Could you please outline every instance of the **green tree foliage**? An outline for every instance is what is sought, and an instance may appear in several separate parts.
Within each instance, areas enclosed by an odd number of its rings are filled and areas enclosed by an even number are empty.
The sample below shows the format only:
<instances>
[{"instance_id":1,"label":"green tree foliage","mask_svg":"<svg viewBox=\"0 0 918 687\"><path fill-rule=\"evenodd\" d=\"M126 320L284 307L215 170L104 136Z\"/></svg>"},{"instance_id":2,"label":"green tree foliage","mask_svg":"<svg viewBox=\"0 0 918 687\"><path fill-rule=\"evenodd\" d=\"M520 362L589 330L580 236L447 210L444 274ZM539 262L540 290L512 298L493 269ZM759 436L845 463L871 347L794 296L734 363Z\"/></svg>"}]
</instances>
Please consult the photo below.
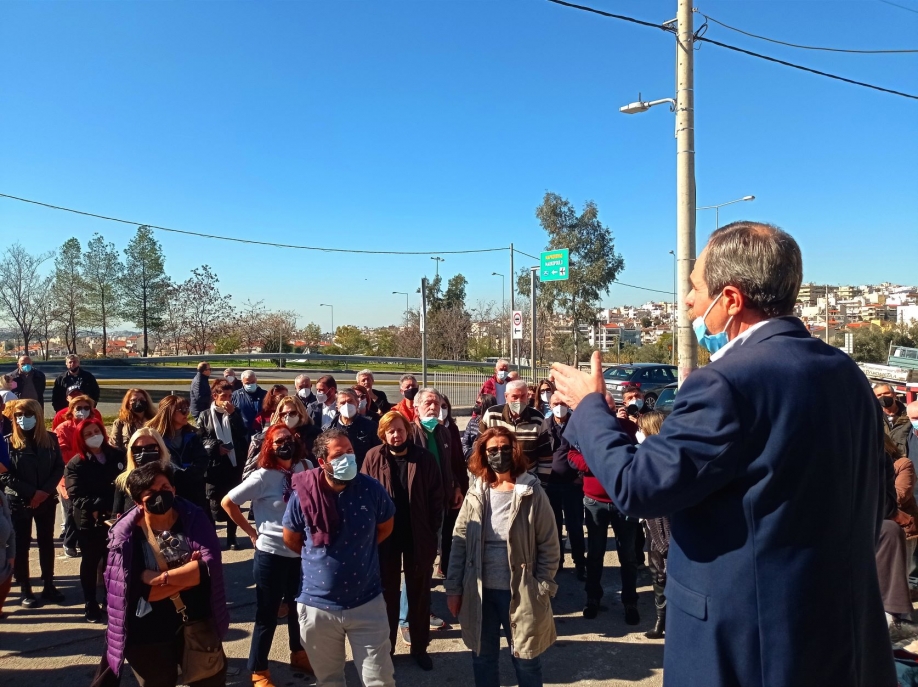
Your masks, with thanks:
<instances>
[{"instance_id":1,"label":"green tree foliage","mask_svg":"<svg viewBox=\"0 0 918 687\"><path fill-rule=\"evenodd\" d=\"M139 226L135 235L124 251L125 255L124 272L121 285L123 298L122 311L123 317L143 330L143 356L149 356L148 334L150 330L159 326L165 305L169 280L165 273L163 252L150 227Z\"/></svg>"},{"instance_id":2,"label":"green tree foliage","mask_svg":"<svg viewBox=\"0 0 918 687\"><path fill-rule=\"evenodd\" d=\"M77 353L77 330L86 321L84 286L82 274L82 246L77 238L69 238L58 250L54 265L52 292L52 298L59 308L61 330L66 348L71 353Z\"/></svg>"},{"instance_id":3,"label":"green tree foliage","mask_svg":"<svg viewBox=\"0 0 918 687\"><path fill-rule=\"evenodd\" d=\"M538 288L537 307L572 323L574 359L579 360L580 344L579 323L592 323L601 304L601 298L624 267L624 259L615 251L612 231L600 222L598 207L593 201L588 201L579 215L569 200L548 191L534 213L547 236L546 250L568 248L571 264L569 280L542 283ZM530 292L530 277L527 269L518 275L518 288L521 293Z\"/></svg>"},{"instance_id":4,"label":"green tree foliage","mask_svg":"<svg viewBox=\"0 0 918 687\"><path fill-rule=\"evenodd\" d=\"M83 255L82 268L82 279L84 283L85 301L88 323L92 326L102 327L102 357L107 356L107 335L109 326L114 320L119 310L121 301L120 286L124 270L114 243L106 243L102 235L94 234Z\"/></svg>"},{"instance_id":5,"label":"green tree foliage","mask_svg":"<svg viewBox=\"0 0 918 687\"><path fill-rule=\"evenodd\" d=\"M471 329L471 319L465 305L467 280L463 275L458 274L449 279L446 291L442 292L442 279L439 275L427 283L427 313L428 357L434 359L452 359L459 360L468 358L468 342ZM420 331L416 339L420 342Z\"/></svg>"},{"instance_id":6,"label":"green tree foliage","mask_svg":"<svg viewBox=\"0 0 918 687\"><path fill-rule=\"evenodd\" d=\"M365 354L369 353L371 348L369 339L356 326L350 325L344 325L336 328L334 340L336 345L341 351L343 355L350 355Z\"/></svg>"},{"instance_id":7,"label":"green tree foliage","mask_svg":"<svg viewBox=\"0 0 918 687\"><path fill-rule=\"evenodd\" d=\"M852 357L857 362L881 364L887 365L890 346L895 345L910 347L918 347L918 324L914 320L908 324L901 324L883 328L875 325L856 329L853 334L854 344Z\"/></svg>"},{"instance_id":8,"label":"green tree foliage","mask_svg":"<svg viewBox=\"0 0 918 687\"><path fill-rule=\"evenodd\" d=\"M241 348L242 344L241 336L237 333L233 332L220 337L215 343L214 348L214 353L219 354L231 354L235 353Z\"/></svg>"},{"instance_id":9,"label":"green tree foliage","mask_svg":"<svg viewBox=\"0 0 918 687\"><path fill-rule=\"evenodd\" d=\"M305 347L309 349L312 353L316 353L323 338L322 333L322 329L317 323L311 322L306 325L300 333L300 338L304 341Z\"/></svg>"}]
</instances>

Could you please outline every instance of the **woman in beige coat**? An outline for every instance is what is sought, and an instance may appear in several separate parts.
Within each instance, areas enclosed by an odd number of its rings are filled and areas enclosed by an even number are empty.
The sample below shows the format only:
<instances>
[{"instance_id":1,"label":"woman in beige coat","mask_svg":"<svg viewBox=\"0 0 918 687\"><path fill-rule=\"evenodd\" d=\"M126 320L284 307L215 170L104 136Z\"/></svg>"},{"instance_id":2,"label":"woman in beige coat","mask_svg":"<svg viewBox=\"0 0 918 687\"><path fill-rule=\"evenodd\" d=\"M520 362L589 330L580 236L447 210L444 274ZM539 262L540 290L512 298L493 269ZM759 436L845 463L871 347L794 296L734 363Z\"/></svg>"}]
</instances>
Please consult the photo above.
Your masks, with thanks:
<instances>
[{"instance_id":1,"label":"woman in beige coat","mask_svg":"<svg viewBox=\"0 0 918 687\"><path fill-rule=\"evenodd\" d=\"M463 640L473 653L473 667L476 687L499 687L500 632L502 627L510 645L512 660L520 687L542 687L540 655L555 641L556 635L550 601L557 589L554 577L560 563L560 551L553 511L537 479L526 471L527 462L514 435L504 428L491 428L482 433L475 445L467 467L475 479L465 498L455 526L446 582L447 601L451 612L460 619Z\"/></svg>"}]
</instances>

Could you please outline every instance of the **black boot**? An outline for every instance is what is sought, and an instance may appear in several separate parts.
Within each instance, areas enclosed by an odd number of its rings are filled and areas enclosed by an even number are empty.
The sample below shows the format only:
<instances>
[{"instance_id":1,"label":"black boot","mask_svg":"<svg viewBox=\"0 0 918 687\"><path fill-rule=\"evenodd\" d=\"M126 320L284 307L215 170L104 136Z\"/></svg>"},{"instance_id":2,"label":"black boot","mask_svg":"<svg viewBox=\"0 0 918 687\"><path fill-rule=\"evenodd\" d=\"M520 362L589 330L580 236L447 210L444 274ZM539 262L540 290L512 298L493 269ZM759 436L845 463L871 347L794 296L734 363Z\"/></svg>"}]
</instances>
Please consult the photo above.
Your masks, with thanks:
<instances>
[{"instance_id":1,"label":"black boot","mask_svg":"<svg viewBox=\"0 0 918 687\"><path fill-rule=\"evenodd\" d=\"M666 610L665 606L662 608L657 608L656 612L657 614L656 621L653 629L645 633L644 634L645 638L652 639L660 639L665 637L665 626Z\"/></svg>"}]
</instances>

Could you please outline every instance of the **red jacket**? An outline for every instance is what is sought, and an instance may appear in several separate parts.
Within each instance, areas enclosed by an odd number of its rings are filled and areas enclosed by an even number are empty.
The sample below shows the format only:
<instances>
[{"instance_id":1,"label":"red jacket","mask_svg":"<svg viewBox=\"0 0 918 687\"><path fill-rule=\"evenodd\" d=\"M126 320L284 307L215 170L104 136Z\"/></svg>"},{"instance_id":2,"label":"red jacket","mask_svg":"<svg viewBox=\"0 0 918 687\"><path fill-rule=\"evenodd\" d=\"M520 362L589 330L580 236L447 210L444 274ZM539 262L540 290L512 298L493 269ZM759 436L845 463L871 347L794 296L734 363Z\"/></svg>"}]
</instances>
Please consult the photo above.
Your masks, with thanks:
<instances>
[{"instance_id":1,"label":"red jacket","mask_svg":"<svg viewBox=\"0 0 918 687\"><path fill-rule=\"evenodd\" d=\"M484 394L489 394L495 396L497 399L497 392L496 388L497 384L497 377L496 374L488 378L483 384L479 392L479 395ZM506 381L502 384L506 386ZM500 404L500 399L498 399L498 403Z\"/></svg>"},{"instance_id":2,"label":"red jacket","mask_svg":"<svg viewBox=\"0 0 918 687\"><path fill-rule=\"evenodd\" d=\"M584 496L599 502L607 503L611 503L611 500L597 478L591 473L583 456L578 450L572 448L569 452L568 457L569 463L583 475L583 488Z\"/></svg>"}]
</instances>

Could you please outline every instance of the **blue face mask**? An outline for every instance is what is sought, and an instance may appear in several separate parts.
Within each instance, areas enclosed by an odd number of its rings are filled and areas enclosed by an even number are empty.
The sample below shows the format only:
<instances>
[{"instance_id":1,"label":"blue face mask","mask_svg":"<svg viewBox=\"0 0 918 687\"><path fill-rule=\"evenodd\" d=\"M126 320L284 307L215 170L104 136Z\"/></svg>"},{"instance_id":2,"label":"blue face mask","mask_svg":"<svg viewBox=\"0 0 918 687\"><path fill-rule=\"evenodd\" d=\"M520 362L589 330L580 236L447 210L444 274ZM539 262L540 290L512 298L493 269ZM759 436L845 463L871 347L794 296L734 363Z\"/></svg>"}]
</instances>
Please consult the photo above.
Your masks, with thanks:
<instances>
[{"instance_id":1,"label":"blue face mask","mask_svg":"<svg viewBox=\"0 0 918 687\"><path fill-rule=\"evenodd\" d=\"M332 476L337 480L346 482L353 480L357 473L356 455L352 453L346 453L328 462L332 468Z\"/></svg>"},{"instance_id":2,"label":"blue face mask","mask_svg":"<svg viewBox=\"0 0 918 687\"><path fill-rule=\"evenodd\" d=\"M420 421L421 425L429 432L432 432L439 423L438 417L434 416L433 417L423 418Z\"/></svg>"},{"instance_id":3,"label":"blue face mask","mask_svg":"<svg viewBox=\"0 0 918 687\"><path fill-rule=\"evenodd\" d=\"M34 415L30 417L26 416L17 416L16 419L17 424L22 430L27 431L34 429L37 421Z\"/></svg>"},{"instance_id":4,"label":"blue face mask","mask_svg":"<svg viewBox=\"0 0 918 687\"><path fill-rule=\"evenodd\" d=\"M711 353L715 353L726 345L729 341L726 331L734 316L732 316L727 320L723 331L718 334L709 334L705 322L705 320L713 307L723 295L723 291L711 303L703 316L696 318L693 322L693 329L700 345Z\"/></svg>"},{"instance_id":5,"label":"blue face mask","mask_svg":"<svg viewBox=\"0 0 918 687\"><path fill-rule=\"evenodd\" d=\"M918 431L918 420L910 420L912 426L914 430Z\"/></svg>"},{"instance_id":6,"label":"blue face mask","mask_svg":"<svg viewBox=\"0 0 918 687\"><path fill-rule=\"evenodd\" d=\"M26 364L21 367L23 373L28 373L32 371L32 365L30 364Z\"/></svg>"},{"instance_id":7,"label":"blue face mask","mask_svg":"<svg viewBox=\"0 0 918 687\"><path fill-rule=\"evenodd\" d=\"M244 384L243 387L246 392L252 393L256 391L257 389L257 383L253 383L249 384Z\"/></svg>"}]
</instances>

